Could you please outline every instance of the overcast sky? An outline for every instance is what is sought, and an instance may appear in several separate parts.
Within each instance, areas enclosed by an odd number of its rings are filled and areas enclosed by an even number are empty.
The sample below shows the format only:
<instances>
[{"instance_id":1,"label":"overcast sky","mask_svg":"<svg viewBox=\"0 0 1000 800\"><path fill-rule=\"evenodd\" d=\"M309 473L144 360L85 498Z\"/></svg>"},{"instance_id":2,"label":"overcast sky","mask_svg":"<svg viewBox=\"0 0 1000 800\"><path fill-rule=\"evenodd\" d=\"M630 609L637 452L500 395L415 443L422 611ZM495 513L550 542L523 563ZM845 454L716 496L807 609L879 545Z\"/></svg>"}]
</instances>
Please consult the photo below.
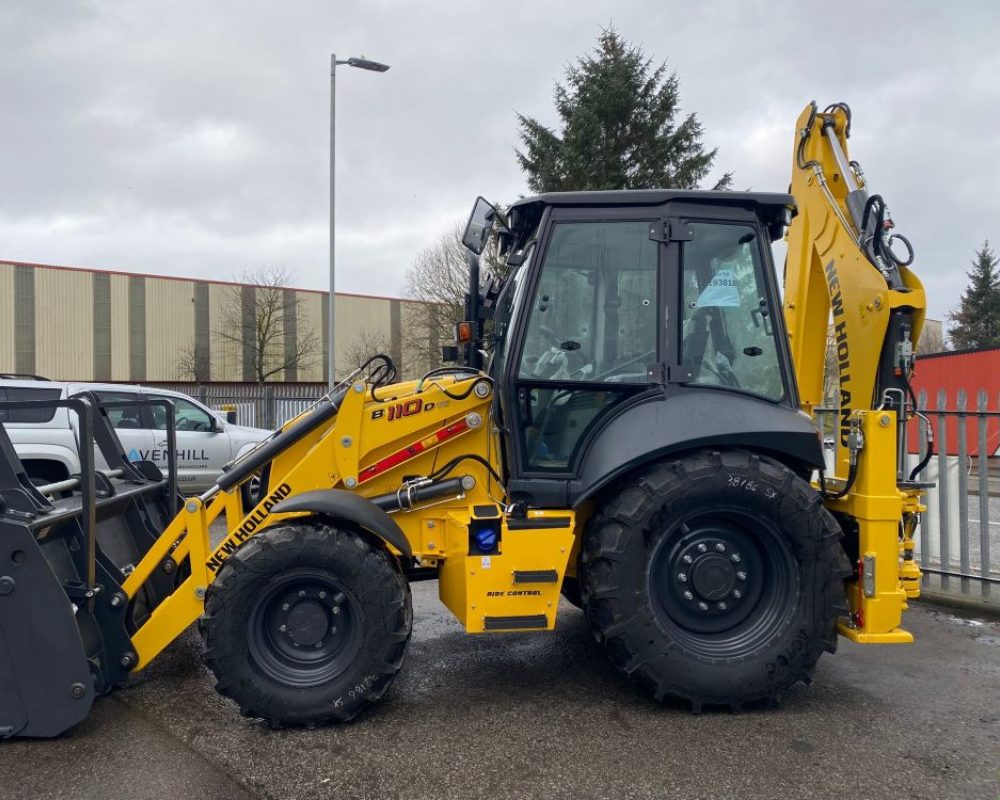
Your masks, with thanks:
<instances>
[{"instance_id":1,"label":"overcast sky","mask_svg":"<svg viewBox=\"0 0 1000 800\"><path fill-rule=\"evenodd\" d=\"M517 111L554 123L551 89L569 62L589 49L608 22L679 74L684 112L695 111L705 126L706 144L720 148L716 166L735 173L735 187L783 191L788 185L794 120L807 101L847 101L854 110L852 150L916 249L933 316L942 317L957 303L973 253L987 236L1000 240L997 144L1000 119L1000 2L677 2L471 2L362 0L176 0L153 2L3 0L0 11L0 259L228 279L249 268L287 265L302 287L323 288L327 279L329 54L364 55L393 65L385 75L345 69L338 72L337 234L338 290L397 295L413 256L466 214L477 193L506 202L528 191L514 156Z\"/></svg>"}]
</instances>

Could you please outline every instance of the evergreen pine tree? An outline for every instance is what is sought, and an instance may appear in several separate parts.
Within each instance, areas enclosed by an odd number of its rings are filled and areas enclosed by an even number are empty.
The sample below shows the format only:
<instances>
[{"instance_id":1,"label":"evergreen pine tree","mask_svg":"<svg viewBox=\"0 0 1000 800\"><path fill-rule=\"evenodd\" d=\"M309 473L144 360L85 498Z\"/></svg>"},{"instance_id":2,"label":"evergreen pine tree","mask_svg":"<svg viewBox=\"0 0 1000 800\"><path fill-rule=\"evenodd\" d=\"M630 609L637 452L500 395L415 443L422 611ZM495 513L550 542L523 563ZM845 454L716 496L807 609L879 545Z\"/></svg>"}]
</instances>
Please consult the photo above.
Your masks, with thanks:
<instances>
[{"instance_id":1,"label":"evergreen pine tree","mask_svg":"<svg viewBox=\"0 0 1000 800\"><path fill-rule=\"evenodd\" d=\"M992 252L988 239L977 253L971 269L968 273L969 283L960 300L959 307L949 315L952 323L949 333L953 346L958 349L980 348L1000 345L1000 273L998 267L1000 259Z\"/></svg>"},{"instance_id":2,"label":"evergreen pine tree","mask_svg":"<svg viewBox=\"0 0 1000 800\"><path fill-rule=\"evenodd\" d=\"M517 150L517 158L533 192L584 190L662 188L697 188L712 168L717 150L706 150L702 144L703 127L693 112L679 121L679 82L675 73L667 74L665 63L656 68L640 48L629 45L613 27L603 31L592 55L584 56L567 69L565 84L556 84L554 100L563 131L556 133L536 120L519 114L520 136L525 150ZM728 188L732 176L726 173L714 188Z\"/></svg>"}]
</instances>

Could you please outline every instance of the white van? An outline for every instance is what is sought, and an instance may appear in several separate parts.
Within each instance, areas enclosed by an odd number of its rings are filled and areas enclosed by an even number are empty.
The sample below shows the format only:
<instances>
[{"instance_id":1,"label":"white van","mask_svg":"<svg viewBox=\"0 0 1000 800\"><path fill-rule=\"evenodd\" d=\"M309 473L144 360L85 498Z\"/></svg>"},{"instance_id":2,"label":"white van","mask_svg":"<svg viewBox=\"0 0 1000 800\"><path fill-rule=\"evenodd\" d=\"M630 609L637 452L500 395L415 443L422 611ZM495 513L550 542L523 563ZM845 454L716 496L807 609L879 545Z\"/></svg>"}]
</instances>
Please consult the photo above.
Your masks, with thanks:
<instances>
[{"instance_id":1,"label":"white van","mask_svg":"<svg viewBox=\"0 0 1000 800\"><path fill-rule=\"evenodd\" d=\"M113 384L64 382L10 376L0 378L0 401L65 399L81 392L92 392L101 400L127 401L131 399L163 398L172 401L175 409L178 489L186 496L199 494L209 489L221 474L222 466L270 435L270 431L228 423L223 416L181 393L148 387ZM78 473L80 469L76 415L65 408L7 409L0 408L0 418L29 476L38 484L56 482ZM165 473L168 461L165 409L151 406L111 407L107 412L129 461L147 460L161 466ZM256 500L252 493L259 487L247 483L246 500Z\"/></svg>"}]
</instances>

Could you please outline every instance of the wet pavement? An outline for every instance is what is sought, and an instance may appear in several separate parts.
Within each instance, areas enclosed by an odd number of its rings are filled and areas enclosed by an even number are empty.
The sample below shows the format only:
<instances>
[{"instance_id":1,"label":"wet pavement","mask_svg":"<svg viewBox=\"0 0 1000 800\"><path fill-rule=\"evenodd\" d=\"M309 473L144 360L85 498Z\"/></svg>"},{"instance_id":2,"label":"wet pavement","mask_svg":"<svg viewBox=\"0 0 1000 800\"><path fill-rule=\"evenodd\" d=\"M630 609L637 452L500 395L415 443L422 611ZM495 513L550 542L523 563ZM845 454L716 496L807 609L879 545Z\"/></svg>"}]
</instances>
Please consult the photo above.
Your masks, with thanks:
<instances>
[{"instance_id":1,"label":"wet pavement","mask_svg":"<svg viewBox=\"0 0 1000 800\"><path fill-rule=\"evenodd\" d=\"M696 716L680 705L654 705L614 672L590 638L581 613L564 603L556 633L467 637L436 600L436 582L414 585L415 629L406 665L381 704L353 724L313 730L274 730L238 715L234 706L214 692L212 678L199 662L199 639L190 631L123 689L97 703L89 720L58 740L0 742L0 798L7 800L158 798L210 800L236 798L732 798L1000 798L1000 623L962 618L921 604L906 616L919 641L912 646L862 647L842 640L839 653L821 658L813 686L791 689L778 709L760 706L738 715L719 710Z\"/></svg>"}]
</instances>

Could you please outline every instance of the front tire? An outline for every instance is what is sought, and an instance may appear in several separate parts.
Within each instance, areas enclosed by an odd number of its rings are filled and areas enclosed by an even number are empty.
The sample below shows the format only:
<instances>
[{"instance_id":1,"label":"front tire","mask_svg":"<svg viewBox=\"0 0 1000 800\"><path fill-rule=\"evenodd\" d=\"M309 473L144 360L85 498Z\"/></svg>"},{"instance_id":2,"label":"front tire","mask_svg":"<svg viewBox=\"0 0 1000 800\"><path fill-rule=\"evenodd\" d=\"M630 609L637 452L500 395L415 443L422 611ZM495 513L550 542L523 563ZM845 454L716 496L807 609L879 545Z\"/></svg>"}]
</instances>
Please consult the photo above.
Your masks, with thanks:
<instances>
[{"instance_id":1,"label":"front tire","mask_svg":"<svg viewBox=\"0 0 1000 800\"><path fill-rule=\"evenodd\" d=\"M409 585L389 553L353 531L308 521L271 528L250 539L227 560L208 591L202 623L206 663L217 679L217 691L237 702L243 715L267 719L273 725L310 725L349 720L383 696L402 664L413 626Z\"/></svg>"},{"instance_id":2,"label":"front tire","mask_svg":"<svg viewBox=\"0 0 1000 800\"><path fill-rule=\"evenodd\" d=\"M616 665L658 700L668 697L686 699L697 712L705 705L726 705L736 710L749 701L780 698L780 693L800 680L808 682L821 652L836 650L836 618L846 613L842 581L851 571L839 541L842 531L813 488L781 463L744 450L693 454L649 467L618 490L588 524L579 563L583 602L589 625Z\"/></svg>"}]
</instances>

